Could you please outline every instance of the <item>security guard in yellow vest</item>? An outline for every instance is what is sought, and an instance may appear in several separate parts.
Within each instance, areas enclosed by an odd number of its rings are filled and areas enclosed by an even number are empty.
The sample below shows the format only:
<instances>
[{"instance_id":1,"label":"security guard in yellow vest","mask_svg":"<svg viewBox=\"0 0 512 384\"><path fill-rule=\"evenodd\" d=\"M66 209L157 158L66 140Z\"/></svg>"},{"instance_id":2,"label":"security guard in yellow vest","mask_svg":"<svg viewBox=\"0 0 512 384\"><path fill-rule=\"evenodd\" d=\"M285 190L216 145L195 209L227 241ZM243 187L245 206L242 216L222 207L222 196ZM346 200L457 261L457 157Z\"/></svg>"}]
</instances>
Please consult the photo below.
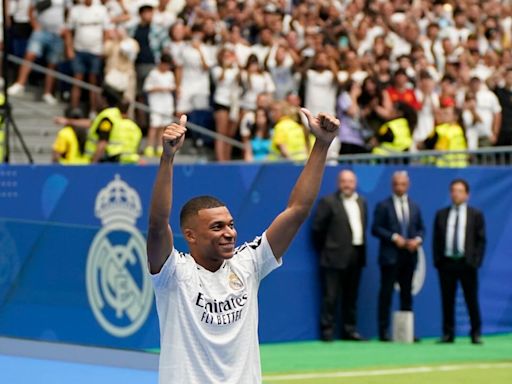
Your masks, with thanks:
<instances>
[{"instance_id":1,"label":"security guard in yellow vest","mask_svg":"<svg viewBox=\"0 0 512 384\"><path fill-rule=\"evenodd\" d=\"M77 119L83 119L83 112L78 108L70 108L66 110L65 117L69 120L67 125L61 129L59 131L52 147L52 162L68 165L79 165L88 164L89 160L84 154L87 130L71 123Z\"/></svg>"},{"instance_id":2,"label":"security guard in yellow vest","mask_svg":"<svg viewBox=\"0 0 512 384\"><path fill-rule=\"evenodd\" d=\"M383 124L376 133L376 140L378 141L379 145L373 148L372 153L380 155L391 155L395 153L399 153L408 151L413 142L411 133L411 129L416 123L417 118L416 113L411 107L404 103L396 103L394 113L394 118Z\"/></svg>"},{"instance_id":3,"label":"security guard in yellow vest","mask_svg":"<svg viewBox=\"0 0 512 384\"><path fill-rule=\"evenodd\" d=\"M107 103L108 107L102 110L93 121L89 129L85 149L86 156L90 159L91 163L106 162L119 162L123 149L122 138L123 140L120 123L123 119L119 107L118 107L122 97L122 93L105 84L103 87L103 96Z\"/></svg>"},{"instance_id":4,"label":"security guard in yellow vest","mask_svg":"<svg viewBox=\"0 0 512 384\"><path fill-rule=\"evenodd\" d=\"M4 119L4 114L0 115L0 163L4 161L4 148L6 144L5 141L5 131L4 133L5 128ZM4 109L3 108L3 107L5 103L5 97L3 93L0 93L0 108Z\"/></svg>"},{"instance_id":5,"label":"security guard in yellow vest","mask_svg":"<svg viewBox=\"0 0 512 384\"><path fill-rule=\"evenodd\" d=\"M441 151L466 151L467 145L464 130L457 121L455 108L453 104L442 103L441 108L437 115L438 123L435 127L430 136L425 141L423 146L427 149L431 149ZM462 152L458 154L450 154L438 157L435 161L435 165L442 167L464 167L468 165L468 156Z\"/></svg>"},{"instance_id":6,"label":"security guard in yellow vest","mask_svg":"<svg viewBox=\"0 0 512 384\"><path fill-rule=\"evenodd\" d=\"M122 154L121 152L120 162L124 164L136 164L140 161L139 148L142 137L142 132L138 125L133 120L128 117L128 111L130 106L130 102L122 101L120 108L122 115L122 119L120 123L120 133L122 145Z\"/></svg>"}]
</instances>

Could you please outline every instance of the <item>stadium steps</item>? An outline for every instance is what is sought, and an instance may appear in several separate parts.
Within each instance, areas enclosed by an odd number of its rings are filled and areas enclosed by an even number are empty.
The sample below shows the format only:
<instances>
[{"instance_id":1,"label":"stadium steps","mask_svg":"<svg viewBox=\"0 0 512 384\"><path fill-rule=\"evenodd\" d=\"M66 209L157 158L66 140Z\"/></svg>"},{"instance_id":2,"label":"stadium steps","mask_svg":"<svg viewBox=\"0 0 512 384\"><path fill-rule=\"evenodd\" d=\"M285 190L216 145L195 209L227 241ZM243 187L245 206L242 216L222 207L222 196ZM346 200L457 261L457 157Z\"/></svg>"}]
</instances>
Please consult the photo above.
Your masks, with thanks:
<instances>
[{"instance_id":1,"label":"stadium steps","mask_svg":"<svg viewBox=\"0 0 512 384\"><path fill-rule=\"evenodd\" d=\"M23 95L10 97L13 115L14 120L33 158L35 164L51 164L51 149L53 142L60 127L53 122L55 116L63 115L65 109L68 104L61 102L53 106L47 104L38 97L36 93L29 89ZM176 158L176 162L181 163L201 163L209 161L212 157L212 153L200 154L188 141ZM10 164L27 164L28 160L23 150L21 142L11 129L11 149ZM159 158L143 158L142 161L147 164L158 164ZM144 141L140 147L144 149Z\"/></svg>"}]
</instances>

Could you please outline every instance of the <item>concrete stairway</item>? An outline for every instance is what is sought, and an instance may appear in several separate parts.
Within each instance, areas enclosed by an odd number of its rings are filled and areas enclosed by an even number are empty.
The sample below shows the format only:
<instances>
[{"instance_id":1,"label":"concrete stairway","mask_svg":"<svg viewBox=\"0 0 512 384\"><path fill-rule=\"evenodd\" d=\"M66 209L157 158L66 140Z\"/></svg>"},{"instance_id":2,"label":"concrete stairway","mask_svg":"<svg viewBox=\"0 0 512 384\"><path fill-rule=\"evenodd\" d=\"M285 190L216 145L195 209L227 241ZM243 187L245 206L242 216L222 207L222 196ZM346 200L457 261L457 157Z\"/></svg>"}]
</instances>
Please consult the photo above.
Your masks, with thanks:
<instances>
[{"instance_id":1,"label":"concrete stairway","mask_svg":"<svg viewBox=\"0 0 512 384\"><path fill-rule=\"evenodd\" d=\"M42 101L36 100L34 94L28 91L22 96L10 97L9 100L12 107L13 118L36 164L46 164L51 163L51 146L60 127L54 124L53 120L55 116L62 115L65 107L64 103L53 106L49 105ZM27 157L23 151L20 141L13 129L10 130L11 138L11 164L24 164L28 163Z\"/></svg>"},{"instance_id":2,"label":"concrete stairway","mask_svg":"<svg viewBox=\"0 0 512 384\"><path fill-rule=\"evenodd\" d=\"M53 106L47 104L36 96L36 92L27 89L24 95L9 98L12 108L14 120L34 160L34 164L51 164L51 159L52 145L60 126L55 125L53 121L55 116L63 115L65 109L67 104L62 102L57 105ZM198 151L188 141L175 160L181 163L192 163L207 162L212 160L213 155L210 150L202 151ZM28 159L23 150L20 141L12 128L11 131L11 149L10 164L28 164ZM155 158L144 158L143 161L150 164L154 163L158 163L159 159ZM144 141L140 146L144 149Z\"/></svg>"}]
</instances>

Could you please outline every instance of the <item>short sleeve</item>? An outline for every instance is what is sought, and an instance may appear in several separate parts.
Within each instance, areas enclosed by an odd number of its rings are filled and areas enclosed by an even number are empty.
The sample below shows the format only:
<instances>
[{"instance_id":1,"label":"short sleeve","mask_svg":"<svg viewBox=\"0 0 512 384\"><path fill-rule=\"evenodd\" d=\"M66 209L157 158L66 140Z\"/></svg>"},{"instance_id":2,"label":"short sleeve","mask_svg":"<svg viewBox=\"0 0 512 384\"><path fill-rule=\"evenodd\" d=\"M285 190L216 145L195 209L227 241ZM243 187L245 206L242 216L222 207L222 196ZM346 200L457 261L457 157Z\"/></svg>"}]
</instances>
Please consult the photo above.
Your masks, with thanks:
<instances>
[{"instance_id":1,"label":"short sleeve","mask_svg":"<svg viewBox=\"0 0 512 384\"><path fill-rule=\"evenodd\" d=\"M287 144L287 133L285 127L283 127L283 125L278 123L275 127L274 132L273 141L277 147L277 145Z\"/></svg>"},{"instance_id":2,"label":"short sleeve","mask_svg":"<svg viewBox=\"0 0 512 384\"><path fill-rule=\"evenodd\" d=\"M143 85L143 89L145 92L149 92L151 91L158 86L158 83L155 75L155 71L153 69L148 75L145 80Z\"/></svg>"},{"instance_id":3,"label":"short sleeve","mask_svg":"<svg viewBox=\"0 0 512 384\"><path fill-rule=\"evenodd\" d=\"M65 130L61 129L57 135L57 136L53 144L52 149L56 152L60 154L64 154L67 153L68 149L68 141Z\"/></svg>"},{"instance_id":4,"label":"short sleeve","mask_svg":"<svg viewBox=\"0 0 512 384\"><path fill-rule=\"evenodd\" d=\"M257 280L260 281L275 269L282 265L282 258L278 261L275 257L265 233L260 236L256 237L253 241L245 243L235 251L235 256L241 261L251 260L256 274Z\"/></svg>"},{"instance_id":5,"label":"short sleeve","mask_svg":"<svg viewBox=\"0 0 512 384\"><path fill-rule=\"evenodd\" d=\"M345 112L351 107L352 103L352 101L350 97L347 92L343 92L340 96L339 98L339 102L338 104L340 108L343 112Z\"/></svg>"},{"instance_id":6,"label":"short sleeve","mask_svg":"<svg viewBox=\"0 0 512 384\"><path fill-rule=\"evenodd\" d=\"M107 118L105 118L99 123L98 127L97 132L99 140L108 140L113 126L113 124L111 120Z\"/></svg>"},{"instance_id":7,"label":"short sleeve","mask_svg":"<svg viewBox=\"0 0 512 384\"><path fill-rule=\"evenodd\" d=\"M176 269L177 262L180 256L180 254L174 247L171 252L161 269L159 273L155 274L150 274L153 284L155 289L163 289L169 286L171 279L175 273ZM149 271L149 264L148 269Z\"/></svg>"},{"instance_id":8,"label":"short sleeve","mask_svg":"<svg viewBox=\"0 0 512 384\"><path fill-rule=\"evenodd\" d=\"M492 110L494 114L502 112L502 108L500 104L499 100L496 95L492 92L489 91L490 97L492 101Z\"/></svg>"}]
</instances>

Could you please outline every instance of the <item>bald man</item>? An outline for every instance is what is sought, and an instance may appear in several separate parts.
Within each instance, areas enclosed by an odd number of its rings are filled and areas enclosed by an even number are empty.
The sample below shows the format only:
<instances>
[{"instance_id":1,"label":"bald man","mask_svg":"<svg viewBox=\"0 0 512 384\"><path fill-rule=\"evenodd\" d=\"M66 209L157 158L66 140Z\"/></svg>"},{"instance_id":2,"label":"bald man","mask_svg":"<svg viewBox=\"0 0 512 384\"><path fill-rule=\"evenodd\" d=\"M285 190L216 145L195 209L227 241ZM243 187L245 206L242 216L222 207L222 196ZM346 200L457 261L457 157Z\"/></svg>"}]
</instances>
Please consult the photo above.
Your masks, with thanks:
<instances>
[{"instance_id":1,"label":"bald man","mask_svg":"<svg viewBox=\"0 0 512 384\"><path fill-rule=\"evenodd\" d=\"M378 321L379 337L381 341L386 342L391 340L388 331L390 320L390 310L395 281L400 285L400 311L412 311L412 284L413 274L416 267L419 247L422 243L425 230L419 206L409 198L407 193L411 182L406 171L398 171L393 174L392 181L392 196L382 201L376 206L372 228L372 234L380 240L379 257L379 262L381 273L381 277L378 307Z\"/></svg>"},{"instance_id":2,"label":"bald man","mask_svg":"<svg viewBox=\"0 0 512 384\"><path fill-rule=\"evenodd\" d=\"M335 338L337 322L342 339L358 341L364 340L357 331L356 322L357 309L356 305L361 271L365 264L366 258L366 241L367 205L365 199L356 193L357 181L356 175L351 170L342 170L338 176L338 188L336 192L321 199L314 217L312 228L315 248L320 256L320 264L322 268L323 282L323 297L320 324L322 341L330 341ZM341 298L341 322L336 321L338 310L338 303Z\"/></svg>"}]
</instances>

